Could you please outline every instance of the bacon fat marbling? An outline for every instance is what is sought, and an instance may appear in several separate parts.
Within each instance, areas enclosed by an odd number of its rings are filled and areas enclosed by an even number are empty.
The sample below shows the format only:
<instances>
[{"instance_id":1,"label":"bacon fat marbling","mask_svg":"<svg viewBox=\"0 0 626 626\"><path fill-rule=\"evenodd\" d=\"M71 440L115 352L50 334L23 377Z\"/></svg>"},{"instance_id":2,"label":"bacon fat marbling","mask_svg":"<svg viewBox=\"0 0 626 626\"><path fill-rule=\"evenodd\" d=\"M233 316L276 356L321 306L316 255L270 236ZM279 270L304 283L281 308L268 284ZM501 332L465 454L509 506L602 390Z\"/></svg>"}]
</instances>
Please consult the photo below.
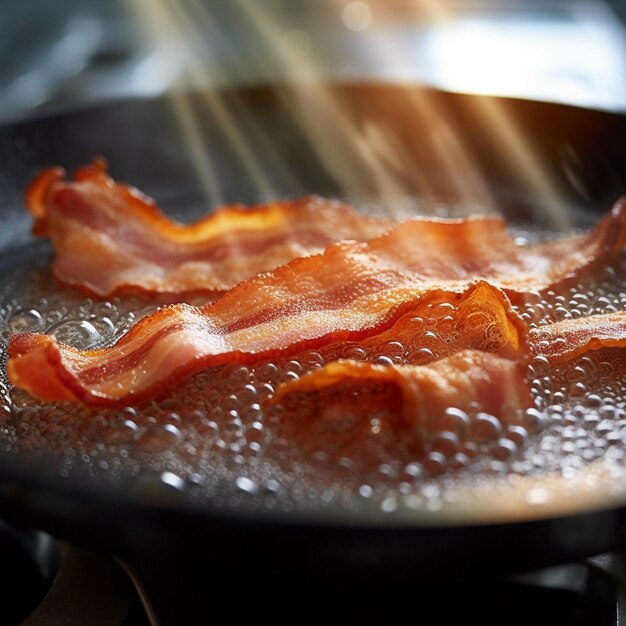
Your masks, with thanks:
<instances>
[{"instance_id":1,"label":"bacon fat marbling","mask_svg":"<svg viewBox=\"0 0 626 626\"><path fill-rule=\"evenodd\" d=\"M235 362L253 363L261 359L349 340L364 340L384 333L407 312L445 298L458 306L464 294L476 280L488 281L495 294L500 287L515 302L522 302L530 292L559 287L562 282L578 278L598 265L607 263L621 253L626 237L626 202L621 201L591 232L535 245L517 245L499 218L479 217L455 220L417 219L399 224L385 235L364 242L343 241L329 245L323 253L298 259L236 285L213 304L198 308L182 304L165 307L142 320L113 347L83 352L59 344L53 337L31 334L14 336L9 346L8 373L13 384L43 400L69 400L92 404L121 404L148 396L201 368ZM481 346L455 345L455 349Z\"/></svg>"}]
</instances>

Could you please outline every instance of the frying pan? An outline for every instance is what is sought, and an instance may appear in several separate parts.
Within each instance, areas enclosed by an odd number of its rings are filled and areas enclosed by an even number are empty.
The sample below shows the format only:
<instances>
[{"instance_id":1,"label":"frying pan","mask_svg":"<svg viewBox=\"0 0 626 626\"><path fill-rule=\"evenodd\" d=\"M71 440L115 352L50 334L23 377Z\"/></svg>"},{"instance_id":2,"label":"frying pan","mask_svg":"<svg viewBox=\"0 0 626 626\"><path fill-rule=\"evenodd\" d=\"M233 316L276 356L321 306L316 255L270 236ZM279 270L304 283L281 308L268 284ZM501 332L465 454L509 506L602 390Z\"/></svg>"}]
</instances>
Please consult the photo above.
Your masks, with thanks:
<instances>
[{"instance_id":1,"label":"frying pan","mask_svg":"<svg viewBox=\"0 0 626 626\"><path fill-rule=\"evenodd\" d=\"M73 461L72 440L56 442L55 453L26 451L10 436L19 426L8 415L2 420L0 463L0 514L13 523L43 529L69 542L116 556L133 573L161 623L193 623L192 608L239 584L255 611L288 588L292 600L305 601L304 590L329 585L341 590L351 580L366 586L380 580L421 582L515 572L594 555L626 546L626 497L623 484L605 477L582 497L518 507L501 488L472 506L451 506L429 511L383 510L380 506L353 508L314 495L303 506L294 505L288 492L280 502L271 489L245 489L233 498L233 484L219 484L203 498L201 481L191 473L166 471L169 461L176 467L176 451L168 453L166 465L155 471L145 456L129 470ZM343 112L342 122L366 136L368 128L383 128L387 143L402 157L387 163L397 192L421 197L432 205L456 206L467 202L466 188L437 151L442 128L454 138L488 191L484 208L502 211L511 221L555 227L554 213L543 210L556 198L572 225L592 225L626 189L626 116L548 103L455 94L406 85L342 84L326 88ZM113 177L133 184L156 199L168 214L186 220L208 207L168 98L116 101L76 111L65 112L0 128L0 269L23 280L24 265L36 260L44 269L51 256L47 244L31 240L23 203L23 192L32 175L45 165L61 164L70 171L98 154L108 159ZM219 93L236 124L275 198L317 193L326 196L346 196L346 176L330 168L309 126L302 124L296 107L318 95L315 87L302 87L295 100L281 88L249 87ZM219 185L219 201L249 203L266 199L249 175L237 147L206 103L205 93L187 95ZM351 142L341 131L336 138L353 185L348 194L360 203L390 202L387 185L384 195L363 156L363 142ZM557 194L546 199L511 156L516 147L502 142L502 127L494 122L494 107L505 114ZM441 122L435 124L415 103L426 102ZM534 486L544 487L540 476Z\"/></svg>"}]
</instances>

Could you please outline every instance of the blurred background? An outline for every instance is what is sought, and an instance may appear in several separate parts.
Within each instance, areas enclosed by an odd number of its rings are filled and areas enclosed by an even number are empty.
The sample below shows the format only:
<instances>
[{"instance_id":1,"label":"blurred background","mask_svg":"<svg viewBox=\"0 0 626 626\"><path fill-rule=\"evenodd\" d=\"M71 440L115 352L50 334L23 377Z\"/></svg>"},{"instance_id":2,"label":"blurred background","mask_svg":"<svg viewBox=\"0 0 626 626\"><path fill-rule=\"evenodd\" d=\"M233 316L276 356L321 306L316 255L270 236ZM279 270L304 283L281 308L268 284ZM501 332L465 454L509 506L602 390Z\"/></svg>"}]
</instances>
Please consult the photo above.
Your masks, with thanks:
<instances>
[{"instance_id":1,"label":"blurred background","mask_svg":"<svg viewBox=\"0 0 626 626\"><path fill-rule=\"evenodd\" d=\"M613 111L626 111L626 3L606 0L497 0L475 1L416 0L88 0L3 0L0 4L0 123L119 97L159 95L178 85L208 86L279 81L304 81L365 78L422 83L454 91L512 96L567 103Z\"/></svg>"}]
</instances>

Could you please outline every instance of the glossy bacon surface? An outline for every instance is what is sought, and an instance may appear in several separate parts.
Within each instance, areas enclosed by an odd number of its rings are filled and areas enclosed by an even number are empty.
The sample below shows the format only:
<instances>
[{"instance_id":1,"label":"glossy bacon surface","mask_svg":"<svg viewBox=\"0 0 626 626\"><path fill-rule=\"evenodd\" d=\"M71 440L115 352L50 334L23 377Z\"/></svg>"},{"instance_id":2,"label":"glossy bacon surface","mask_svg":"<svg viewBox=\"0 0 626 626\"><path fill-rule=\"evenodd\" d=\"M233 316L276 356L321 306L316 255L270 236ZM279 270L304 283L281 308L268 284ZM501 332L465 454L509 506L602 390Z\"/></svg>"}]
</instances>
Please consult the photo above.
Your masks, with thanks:
<instances>
[{"instance_id":1,"label":"glossy bacon surface","mask_svg":"<svg viewBox=\"0 0 626 626\"><path fill-rule=\"evenodd\" d=\"M348 412L362 416L385 412L400 420L396 428L417 432L423 440L439 430L438 423L450 406L469 412L484 411L506 422L520 409L531 407L531 395L521 367L515 362L486 352L471 350L464 350L424 366L386 366L348 360L334 361L295 380L280 385L272 401L300 411L304 403L317 419L340 419Z\"/></svg>"},{"instance_id":2,"label":"glossy bacon surface","mask_svg":"<svg viewBox=\"0 0 626 626\"><path fill-rule=\"evenodd\" d=\"M626 347L626 310L618 312L568 320L530 330L530 334L533 344L533 352L548 358L552 364L556 364L574 359L591 350L598 350L606 348L621 348Z\"/></svg>"},{"instance_id":3,"label":"glossy bacon surface","mask_svg":"<svg viewBox=\"0 0 626 626\"><path fill-rule=\"evenodd\" d=\"M460 350L468 348L490 352L509 359L525 362L527 357L528 331L526 324L514 310L504 292L481 280L460 295L435 289L420 300L399 306L395 314L396 318L392 325L387 328L383 325L373 334L354 342L367 354L376 354L389 342L415 348L416 355L412 357L410 351L406 358L410 361L423 364L442 358ZM319 349L326 362L343 358L345 342L332 342ZM427 324L427 320L438 307L443 307L447 313Z\"/></svg>"},{"instance_id":4,"label":"glossy bacon surface","mask_svg":"<svg viewBox=\"0 0 626 626\"><path fill-rule=\"evenodd\" d=\"M460 294L476 279L484 279L521 301L525 293L556 286L562 281L574 278L621 253L626 235L626 202L621 202L588 234L533 246L517 246L500 220L492 217L445 221L420 219L400 224L384 236L365 242L344 241L330 245L323 254L299 259L237 285L211 305L201 308L179 305L164 308L139 322L116 346L84 353L59 345L54 338L37 335L16 335L9 345L8 373L14 385L44 400L68 399L91 404L117 404L144 397L203 367L233 362L253 363L260 358L328 345L332 342L363 339L383 332L416 303L431 302L443 293Z\"/></svg>"},{"instance_id":5,"label":"glossy bacon surface","mask_svg":"<svg viewBox=\"0 0 626 626\"><path fill-rule=\"evenodd\" d=\"M181 304L166 307L138 322L114 347L82 352L58 343L54 337L37 334L14 335L9 346L8 374L14 385L45 401L70 400L92 405L119 405L140 399L166 387L186 375L205 367L235 362L254 363L263 358L293 354L303 349L323 346L328 356L333 355L345 340L359 340L367 348L401 336L409 326L414 327L416 316L427 317L430 307L443 303L454 303L460 336L454 345L442 343L437 357L465 347L489 350L511 358L526 353L526 326L513 310L502 292L484 283L479 283L462 294L433 290L412 301L404 301L382 314L359 317L347 315L341 325L341 311L327 310L299 312L298 335L289 336L283 317L266 316L241 325L231 310L235 303L223 299L204 309Z\"/></svg>"},{"instance_id":6,"label":"glossy bacon surface","mask_svg":"<svg viewBox=\"0 0 626 626\"><path fill-rule=\"evenodd\" d=\"M309 197L246 208L228 205L192 224L184 225L172 221L162 214L155 203L133 187L117 183L109 176L103 160L97 160L92 164L77 171L75 181L65 181L62 168L45 169L31 184L26 194L26 203L34 219L33 234L52 239L56 252L53 270L60 282L81 287L99 296L107 296L122 291L138 291L156 294L184 294L227 290L237 283L259 273L266 272L295 258L321 252L329 243L344 239L364 240L381 235L393 225L392 221L359 215L346 204L317 197Z\"/></svg>"}]
</instances>

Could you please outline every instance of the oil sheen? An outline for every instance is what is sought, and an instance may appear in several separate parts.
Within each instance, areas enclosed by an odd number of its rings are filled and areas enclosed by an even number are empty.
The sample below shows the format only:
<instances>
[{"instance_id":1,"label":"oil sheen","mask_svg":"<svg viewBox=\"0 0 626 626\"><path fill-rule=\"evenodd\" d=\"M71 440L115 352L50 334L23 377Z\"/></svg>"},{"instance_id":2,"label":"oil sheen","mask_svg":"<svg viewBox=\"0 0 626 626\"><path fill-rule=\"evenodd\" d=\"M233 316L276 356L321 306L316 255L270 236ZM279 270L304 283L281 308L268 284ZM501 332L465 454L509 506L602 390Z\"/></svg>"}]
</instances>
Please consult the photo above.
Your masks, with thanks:
<instances>
[{"instance_id":1,"label":"oil sheen","mask_svg":"<svg viewBox=\"0 0 626 626\"><path fill-rule=\"evenodd\" d=\"M43 404L11 388L5 375L6 343L13 333L30 331L51 333L64 343L83 349L111 345L142 316L155 309L155 303L127 297L97 302L76 290L58 285L50 273L51 252L44 243L24 246L2 260L0 279L0 454L12 462L39 463L60 476L149 493L155 486L196 502L234 508L375 510L390 513L401 510L429 512L447 507L470 489L509 489L529 479L524 497L530 506L548 497L534 486L547 477L571 482L599 467L616 482L623 482L626 451L626 386L622 373L626 351L610 350L592 352L556 369L542 357L535 357L527 371L535 405L506 423L479 410L466 412L450 407L435 437L425 446L417 448L411 438L390 437L380 426L379 415L344 415L331 433L313 427L310 439L292 438L279 409L265 403L279 384L322 366L330 355L323 350L306 352L280 361L264 361L253 367L234 365L202 371L148 404L112 410L83 409L69 404ZM621 262L561 292L531 296L518 311L531 327L623 309L626 305L626 263ZM341 346L340 357L389 364L420 364L435 359L442 346L456 341L453 303L435 305L425 317L414 319L414 327L372 352L355 341ZM367 437L350 446L350 429L366 420ZM532 234L519 231L519 242L536 239Z\"/></svg>"}]
</instances>

